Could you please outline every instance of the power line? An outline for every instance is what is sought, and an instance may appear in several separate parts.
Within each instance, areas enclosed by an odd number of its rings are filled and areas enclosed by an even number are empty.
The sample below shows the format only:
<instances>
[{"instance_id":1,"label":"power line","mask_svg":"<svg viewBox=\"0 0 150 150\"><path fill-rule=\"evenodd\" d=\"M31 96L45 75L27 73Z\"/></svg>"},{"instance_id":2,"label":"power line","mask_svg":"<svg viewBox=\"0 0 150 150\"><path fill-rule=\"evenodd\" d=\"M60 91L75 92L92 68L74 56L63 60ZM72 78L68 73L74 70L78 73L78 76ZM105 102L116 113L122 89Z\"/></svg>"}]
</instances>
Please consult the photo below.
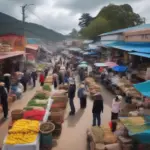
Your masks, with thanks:
<instances>
[{"instance_id":1,"label":"power line","mask_svg":"<svg viewBox=\"0 0 150 150\"><path fill-rule=\"evenodd\" d=\"M33 11L28 9L28 11L38 18L38 19L46 24L48 24L48 22L44 22L46 21L40 18L42 17L40 17L33 12Z\"/></svg>"}]
</instances>

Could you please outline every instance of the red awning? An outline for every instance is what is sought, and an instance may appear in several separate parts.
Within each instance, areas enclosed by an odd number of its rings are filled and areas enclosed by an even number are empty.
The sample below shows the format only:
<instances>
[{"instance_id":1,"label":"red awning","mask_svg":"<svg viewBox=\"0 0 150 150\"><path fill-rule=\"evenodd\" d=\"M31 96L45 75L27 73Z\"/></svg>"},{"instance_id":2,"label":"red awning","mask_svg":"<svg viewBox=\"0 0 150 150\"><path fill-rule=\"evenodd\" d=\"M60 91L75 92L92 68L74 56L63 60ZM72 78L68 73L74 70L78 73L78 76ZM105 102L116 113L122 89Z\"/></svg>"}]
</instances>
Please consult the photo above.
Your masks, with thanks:
<instances>
[{"instance_id":1,"label":"red awning","mask_svg":"<svg viewBox=\"0 0 150 150\"><path fill-rule=\"evenodd\" d=\"M26 53L23 51L16 51L14 52L0 52L0 60L1 60L13 57L21 55L24 55Z\"/></svg>"}]
</instances>

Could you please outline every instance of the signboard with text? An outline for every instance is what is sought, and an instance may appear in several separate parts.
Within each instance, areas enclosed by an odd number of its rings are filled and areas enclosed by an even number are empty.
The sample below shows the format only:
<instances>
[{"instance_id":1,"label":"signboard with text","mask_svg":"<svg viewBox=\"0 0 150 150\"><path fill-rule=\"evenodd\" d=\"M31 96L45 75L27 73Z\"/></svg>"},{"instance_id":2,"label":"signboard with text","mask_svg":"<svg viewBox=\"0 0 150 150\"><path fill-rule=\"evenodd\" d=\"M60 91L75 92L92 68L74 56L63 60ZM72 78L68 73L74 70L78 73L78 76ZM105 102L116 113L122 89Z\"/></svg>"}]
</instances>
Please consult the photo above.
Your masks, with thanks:
<instances>
[{"instance_id":1,"label":"signboard with text","mask_svg":"<svg viewBox=\"0 0 150 150\"><path fill-rule=\"evenodd\" d=\"M0 43L3 44L10 45L12 47L12 51L24 51L25 49L26 44L26 40L24 36L14 35L2 35L4 36L0 36Z\"/></svg>"}]
</instances>

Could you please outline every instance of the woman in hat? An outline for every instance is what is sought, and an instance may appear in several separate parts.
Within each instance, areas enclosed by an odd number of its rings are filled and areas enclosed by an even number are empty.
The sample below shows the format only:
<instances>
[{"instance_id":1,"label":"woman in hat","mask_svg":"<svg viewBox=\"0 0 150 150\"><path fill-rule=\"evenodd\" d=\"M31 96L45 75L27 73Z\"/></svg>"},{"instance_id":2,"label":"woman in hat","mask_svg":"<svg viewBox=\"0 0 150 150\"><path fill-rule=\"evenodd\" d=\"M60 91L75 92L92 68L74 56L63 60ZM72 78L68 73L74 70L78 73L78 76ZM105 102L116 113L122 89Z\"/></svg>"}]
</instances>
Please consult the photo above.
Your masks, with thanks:
<instances>
[{"instance_id":1,"label":"woman in hat","mask_svg":"<svg viewBox=\"0 0 150 150\"><path fill-rule=\"evenodd\" d=\"M4 83L2 82L0 82L0 101L2 105L4 115L4 119L7 119L8 113L8 100L7 102L8 96L7 91L4 86Z\"/></svg>"},{"instance_id":2,"label":"woman in hat","mask_svg":"<svg viewBox=\"0 0 150 150\"><path fill-rule=\"evenodd\" d=\"M116 129L117 125L117 123L113 121L118 119L118 116L121 109L122 96L118 95L113 99L112 106L112 111L111 115L112 125L112 131L113 133Z\"/></svg>"},{"instance_id":3,"label":"woman in hat","mask_svg":"<svg viewBox=\"0 0 150 150\"><path fill-rule=\"evenodd\" d=\"M80 100L80 108L82 109L86 108L86 107L87 99L86 101L87 96L86 89L85 90L85 85L83 84L81 84L79 89L78 92L78 96Z\"/></svg>"}]
</instances>

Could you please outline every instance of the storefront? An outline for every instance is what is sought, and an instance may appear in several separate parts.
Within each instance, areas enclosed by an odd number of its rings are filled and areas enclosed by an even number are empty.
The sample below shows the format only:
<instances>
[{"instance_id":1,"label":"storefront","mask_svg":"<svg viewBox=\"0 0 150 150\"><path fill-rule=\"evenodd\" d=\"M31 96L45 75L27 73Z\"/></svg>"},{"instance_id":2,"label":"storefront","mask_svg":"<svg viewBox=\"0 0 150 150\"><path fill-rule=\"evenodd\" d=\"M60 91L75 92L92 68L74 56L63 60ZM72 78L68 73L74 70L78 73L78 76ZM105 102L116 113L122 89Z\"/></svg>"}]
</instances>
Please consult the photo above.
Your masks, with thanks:
<instances>
[{"instance_id":1,"label":"storefront","mask_svg":"<svg viewBox=\"0 0 150 150\"><path fill-rule=\"evenodd\" d=\"M1 71L3 74L6 73L12 73L18 71L23 71L24 67L24 63L25 59L24 56L24 52L4 52L6 53L2 52L4 53L0 53L0 67Z\"/></svg>"}]
</instances>

